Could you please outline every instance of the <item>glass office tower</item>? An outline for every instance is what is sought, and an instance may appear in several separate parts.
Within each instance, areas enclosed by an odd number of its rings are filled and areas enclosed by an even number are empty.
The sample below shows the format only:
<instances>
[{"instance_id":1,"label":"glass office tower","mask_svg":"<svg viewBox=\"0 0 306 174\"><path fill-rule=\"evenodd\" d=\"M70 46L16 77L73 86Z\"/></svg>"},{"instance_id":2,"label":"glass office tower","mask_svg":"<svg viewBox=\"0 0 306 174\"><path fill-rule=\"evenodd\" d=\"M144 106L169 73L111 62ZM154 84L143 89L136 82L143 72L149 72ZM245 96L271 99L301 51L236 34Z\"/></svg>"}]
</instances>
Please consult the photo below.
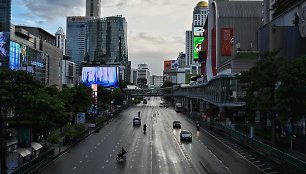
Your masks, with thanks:
<instances>
[{"instance_id":1,"label":"glass office tower","mask_svg":"<svg viewBox=\"0 0 306 174\"><path fill-rule=\"evenodd\" d=\"M128 62L127 34L127 23L125 18L121 16L114 16L110 17L88 20L86 27L86 57L89 62L99 62L102 64L115 63L119 63L122 65L126 66Z\"/></svg>"}]
</instances>

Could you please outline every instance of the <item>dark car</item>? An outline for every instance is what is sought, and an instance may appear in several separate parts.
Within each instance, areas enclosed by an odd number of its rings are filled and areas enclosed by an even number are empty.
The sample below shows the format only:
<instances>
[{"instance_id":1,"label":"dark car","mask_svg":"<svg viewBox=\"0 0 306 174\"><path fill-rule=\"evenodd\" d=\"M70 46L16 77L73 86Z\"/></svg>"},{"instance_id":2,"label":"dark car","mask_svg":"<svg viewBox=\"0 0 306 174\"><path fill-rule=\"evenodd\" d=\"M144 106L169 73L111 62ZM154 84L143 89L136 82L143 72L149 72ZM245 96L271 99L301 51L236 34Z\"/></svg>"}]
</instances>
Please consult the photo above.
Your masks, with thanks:
<instances>
[{"instance_id":1,"label":"dark car","mask_svg":"<svg viewBox=\"0 0 306 174\"><path fill-rule=\"evenodd\" d=\"M173 121L173 129L177 128L181 128L181 122L179 121Z\"/></svg>"},{"instance_id":2,"label":"dark car","mask_svg":"<svg viewBox=\"0 0 306 174\"><path fill-rule=\"evenodd\" d=\"M140 117L134 117L133 120L133 126L137 126L136 125L140 126L141 125L141 121Z\"/></svg>"},{"instance_id":3,"label":"dark car","mask_svg":"<svg viewBox=\"0 0 306 174\"><path fill-rule=\"evenodd\" d=\"M191 132L186 130L182 130L180 133L180 140L183 141L188 141L192 142L192 133Z\"/></svg>"}]
</instances>

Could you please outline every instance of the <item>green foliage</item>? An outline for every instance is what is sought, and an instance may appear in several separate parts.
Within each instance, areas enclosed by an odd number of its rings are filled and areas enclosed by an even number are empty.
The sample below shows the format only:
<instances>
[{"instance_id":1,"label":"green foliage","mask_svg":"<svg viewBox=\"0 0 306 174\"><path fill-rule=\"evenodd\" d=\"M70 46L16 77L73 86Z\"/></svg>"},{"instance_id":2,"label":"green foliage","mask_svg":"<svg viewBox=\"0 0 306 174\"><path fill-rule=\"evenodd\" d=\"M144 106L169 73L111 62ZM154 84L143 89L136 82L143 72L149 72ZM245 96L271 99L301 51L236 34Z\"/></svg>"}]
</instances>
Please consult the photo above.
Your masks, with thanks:
<instances>
[{"instance_id":1,"label":"green foliage","mask_svg":"<svg viewBox=\"0 0 306 174\"><path fill-rule=\"evenodd\" d=\"M290 116L295 120L299 119L303 115L305 115L306 111L306 73L306 56L302 56L291 61L287 63L283 66L279 75L279 79L280 83L278 89L276 93L276 107L282 119L287 120Z\"/></svg>"},{"instance_id":2,"label":"green foliage","mask_svg":"<svg viewBox=\"0 0 306 174\"><path fill-rule=\"evenodd\" d=\"M165 82L164 80L163 86L162 84L161 88L170 87L174 85L175 84L170 81L166 80Z\"/></svg>"},{"instance_id":3,"label":"green foliage","mask_svg":"<svg viewBox=\"0 0 306 174\"><path fill-rule=\"evenodd\" d=\"M52 144L58 144L60 141L60 136L54 133L51 133L48 137L48 141Z\"/></svg>"},{"instance_id":4,"label":"green foliage","mask_svg":"<svg viewBox=\"0 0 306 174\"><path fill-rule=\"evenodd\" d=\"M84 85L78 85L72 88L67 88L63 89L61 97L63 101L67 112L74 112L72 113L84 112L91 106L92 100L92 89Z\"/></svg>"}]
</instances>

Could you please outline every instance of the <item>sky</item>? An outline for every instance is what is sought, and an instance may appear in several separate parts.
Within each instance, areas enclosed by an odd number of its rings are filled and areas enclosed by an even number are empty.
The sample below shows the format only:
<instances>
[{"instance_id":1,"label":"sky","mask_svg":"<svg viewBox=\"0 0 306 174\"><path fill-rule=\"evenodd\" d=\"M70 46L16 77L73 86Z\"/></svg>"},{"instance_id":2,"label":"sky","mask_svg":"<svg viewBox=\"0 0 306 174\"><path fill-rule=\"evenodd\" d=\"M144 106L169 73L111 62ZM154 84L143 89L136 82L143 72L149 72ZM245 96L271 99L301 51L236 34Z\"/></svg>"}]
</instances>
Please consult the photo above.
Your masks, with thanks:
<instances>
[{"instance_id":1,"label":"sky","mask_svg":"<svg viewBox=\"0 0 306 174\"><path fill-rule=\"evenodd\" d=\"M128 35L128 44L129 60L132 61L132 67L136 69L138 64L144 63L148 64L151 75L162 75L163 67L163 61L176 59L180 51L185 53L185 30L191 30L192 24L192 13L199 0L102 0L102 17L121 15L125 17L127 21ZM12 23L16 25L23 25L42 28L53 35L60 26L66 31L66 16L85 16L85 4L86 0L12 0Z\"/></svg>"}]
</instances>

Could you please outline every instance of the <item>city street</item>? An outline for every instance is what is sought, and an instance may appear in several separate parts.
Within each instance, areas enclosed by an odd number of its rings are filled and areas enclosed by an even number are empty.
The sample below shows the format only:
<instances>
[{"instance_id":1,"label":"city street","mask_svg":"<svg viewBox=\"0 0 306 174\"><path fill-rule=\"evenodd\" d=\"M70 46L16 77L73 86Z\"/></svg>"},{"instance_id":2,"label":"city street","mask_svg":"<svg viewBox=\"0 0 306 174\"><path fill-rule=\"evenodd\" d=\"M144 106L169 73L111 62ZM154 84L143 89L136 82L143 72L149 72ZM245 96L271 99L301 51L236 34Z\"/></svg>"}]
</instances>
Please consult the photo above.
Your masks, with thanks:
<instances>
[{"instance_id":1,"label":"city street","mask_svg":"<svg viewBox=\"0 0 306 174\"><path fill-rule=\"evenodd\" d=\"M173 108L158 107L161 99L157 97L149 99L147 104L140 104L132 107L122 112L120 116L116 118L99 131L99 133L94 133L78 144L69 152L63 155L39 173L46 174L52 174L85 173L98 174L105 173L158 174L162 173L167 174L174 174L178 173L189 174L195 173L199 174L208 173L261 173L257 168L236 152L226 146L203 129L196 131L195 124L190 121L181 113L176 113ZM192 142L180 142L180 130L188 130L192 132L193 136ZM120 151L123 146L127 152L126 161L120 162L116 162L116 154ZM141 116L141 127L137 126L133 127L133 119L140 110ZM182 129L172 129L172 121L179 120L182 124ZM147 133L143 134L143 124L147 124Z\"/></svg>"}]
</instances>

